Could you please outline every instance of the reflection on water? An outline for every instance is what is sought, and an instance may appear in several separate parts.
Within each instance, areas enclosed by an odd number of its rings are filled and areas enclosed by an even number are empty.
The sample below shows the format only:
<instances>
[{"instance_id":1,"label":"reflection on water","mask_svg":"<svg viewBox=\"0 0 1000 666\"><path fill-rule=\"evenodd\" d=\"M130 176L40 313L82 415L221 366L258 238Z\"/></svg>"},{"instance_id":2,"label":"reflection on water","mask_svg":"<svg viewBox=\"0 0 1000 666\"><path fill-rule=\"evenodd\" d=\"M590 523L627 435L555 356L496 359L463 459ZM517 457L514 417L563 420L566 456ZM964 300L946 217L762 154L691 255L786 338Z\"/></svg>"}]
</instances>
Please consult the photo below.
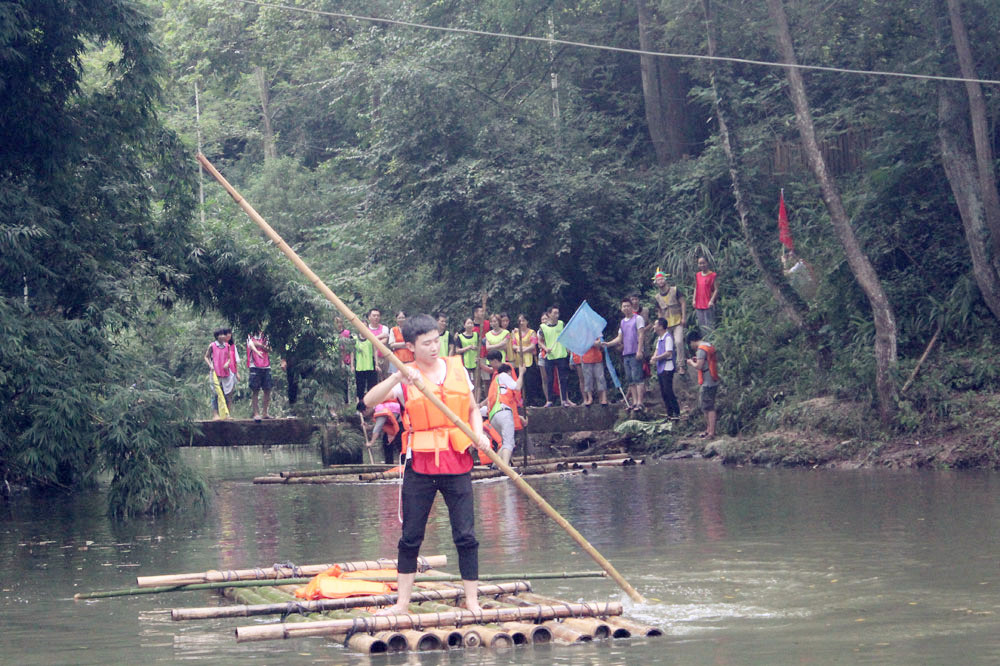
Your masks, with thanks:
<instances>
[{"instance_id":1,"label":"reflection on water","mask_svg":"<svg viewBox=\"0 0 1000 666\"><path fill-rule=\"evenodd\" d=\"M405 664L868 663L993 663L1000 659L1000 573L996 558L1000 529L1000 477L989 473L829 472L721 468L713 463L679 462L531 479L533 484L650 602L636 607L606 578L537 581L536 591L570 600L621 599L632 617L663 628L667 636L587 645L386 657L380 661ZM235 620L174 623L165 611L172 607L220 603L210 592L70 602L74 591L129 587L136 575L393 556L398 535L397 484L252 486L250 477L284 469L318 467L315 452L303 446L269 449L190 449L184 454L212 480L213 503L209 511L122 524L106 521L100 492L68 499L19 496L2 509L0 611L4 660L16 654L16 663L109 663L186 660L237 663L250 658L267 663L370 663L322 639L236 645L232 636ZM483 573L598 569L570 538L506 480L475 484ZM439 503L432 514L423 552L454 555L445 507Z\"/></svg>"}]
</instances>

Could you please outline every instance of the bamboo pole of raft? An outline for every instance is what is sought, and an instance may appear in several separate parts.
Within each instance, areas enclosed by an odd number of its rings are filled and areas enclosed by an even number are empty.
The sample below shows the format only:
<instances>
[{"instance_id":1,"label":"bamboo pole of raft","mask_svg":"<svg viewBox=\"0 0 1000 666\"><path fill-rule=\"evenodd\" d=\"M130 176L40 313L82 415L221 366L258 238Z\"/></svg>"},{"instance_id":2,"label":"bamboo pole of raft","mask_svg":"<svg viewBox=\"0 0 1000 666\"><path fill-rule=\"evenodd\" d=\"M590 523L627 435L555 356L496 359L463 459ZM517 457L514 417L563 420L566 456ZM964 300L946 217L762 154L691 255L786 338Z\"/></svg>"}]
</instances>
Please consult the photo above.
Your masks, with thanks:
<instances>
[{"instance_id":1,"label":"bamboo pole of raft","mask_svg":"<svg viewBox=\"0 0 1000 666\"><path fill-rule=\"evenodd\" d=\"M348 475L361 473L385 471L391 469L396 465L390 464L379 464L355 464L324 468L317 470L283 471L277 474L282 478L293 478L334 475L340 475L344 474Z\"/></svg>"},{"instance_id":2,"label":"bamboo pole of raft","mask_svg":"<svg viewBox=\"0 0 1000 666\"><path fill-rule=\"evenodd\" d=\"M398 600L398 594L386 594L333 599L322 599L313 601L295 600L289 602L215 607L181 608L171 610L171 618L176 621L238 617L247 617L288 613L306 613L348 609L390 606ZM483 596L506 594L515 594L531 591L531 584L527 581L516 581L508 583L479 585L478 593ZM456 588L435 590L418 589L413 592L411 599L415 602L435 600L452 600L464 597L464 590Z\"/></svg>"},{"instance_id":3,"label":"bamboo pole of raft","mask_svg":"<svg viewBox=\"0 0 1000 666\"><path fill-rule=\"evenodd\" d=\"M325 297L333 304L358 332L368 340L402 373L404 365L392 351L378 339L347 305L331 290L322 281L241 195L234 189L203 154L199 152L196 157L202 165L223 186L233 199ZM645 599L570 523L491 449L487 448L483 451L497 467L513 480L515 484L551 518L568 533L571 537L623 589L634 602L644 603ZM422 378L418 376L414 386L468 437L475 442L477 436L466 423L440 400L438 396L426 386Z\"/></svg>"},{"instance_id":4,"label":"bamboo pole of raft","mask_svg":"<svg viewBox=\"0 0 1000 666\"><path fill-rule=\"evenodd\" d=\"M656 627L639 623L623 617L609 617L603 621L612 626L612 638L626 638L632 635L653 637L662 636L662 630ZM527 592L512 596L505 596L500 600L517 605L551 604L560 603L560 600L531 592Z\"/></svg>"},{"instance_id":5,"label":"bamboo pole of raft","mask_svg":"<svg viewBox=\"0 0 1000 666\"><path fill-rule=\"evenodd\" d=\"M393 631L383 631L373 635L374 638L383 642L387 645L387 653L400 653L408 651L408 643L406 637L399 632Z\"/></svg>"},{"instance_id":6,"label":"bamboo pole of raft","mask_svg":"<svg viewBox=\"0 0 1000 666\"><path fill-rule=\"evenodd\" d=\"M74 594L74 599L80 600L172 592L220 589L230 587L257 587L307 584L312 578L297 578L265 579L191 584L178 586L140 587L80 593ZM532 579L558 579L606 577L605 571L584 571L582 572L552 572L481 575L479 579L489 581L502 581ZM447 582L462 580L459 574L417 574L415 582ZM397 576L368 576L364 580L387 582L396 582Z\"/></svg>"},{"instance_id":7,"label":"bamboo pole of raft","mask_svg":"<svg viewBox=\"0 0 1000 666\"><path fill-rule=\"evenodd\" d=\"M351 619L323 621L294 624L280 623L239 627L235 630L237 642L276 640L303 637L345 634L352 631L376 632L390 630L397 631L418 627L427 628L513 621L543 621L557 618L619 615L623 612L621 603L614 602L596 603L561 603L557 605L539 605L509 608L483 609L476 611L457 609L451 612L373 616Z\"/></svg>"},{"instance_id":8,"label":"bamboo pole of raft","mask_svg":"<svg viewBox=\"0 0 1000 666\"><path fill-rule=\"evenodd\" d=\"M212 570L202 572L136 577L137 587L153 587L186 585L200 583L228 582L235 581L273 579L314 576L338 565L343 572L351 572L395 568L398 560L392 559L371 560L337 563L304 565L297 567L278 565L248 569L228 570L224 571ZM447 565L447 555L437 555L418 558L418 566L422 569L438 568Z\"/></svg>"}]
</instances>

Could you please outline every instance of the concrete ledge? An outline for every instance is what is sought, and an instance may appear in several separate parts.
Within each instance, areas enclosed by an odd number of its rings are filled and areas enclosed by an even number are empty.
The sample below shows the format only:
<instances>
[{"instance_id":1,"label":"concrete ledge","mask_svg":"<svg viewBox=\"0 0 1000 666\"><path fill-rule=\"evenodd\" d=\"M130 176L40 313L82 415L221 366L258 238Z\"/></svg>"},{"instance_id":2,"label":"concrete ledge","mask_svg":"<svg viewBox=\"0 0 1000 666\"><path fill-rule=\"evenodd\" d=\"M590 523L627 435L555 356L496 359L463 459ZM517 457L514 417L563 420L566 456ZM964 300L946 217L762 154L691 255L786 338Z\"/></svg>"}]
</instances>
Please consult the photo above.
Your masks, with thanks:
<instances>
[{"instance_id":1,"label":"concrete ledge","mask_svg":"<svg viewBox=\"0 0 1000 666\"><path fill-rule=\"evenodd\" d=\"M234 419L210 421L194 421L196 428L185 441L184 446L237 446L260 445L299 444L309 443L312 434L319 426L309 419L292 419L271 419L259 421ZM199 427L201 431L200 435L196 432Z\"/></svg>"},{"instance_id":2,"label":"concrete ledge","mask_svg":"<svg viewBox=\"0 0 1000 666\"><path fill-rule=\"evenodd\" d=\"M528 423L526 429L530 433L550 433L610 430L620 416L620 408L615 405L604 406L595 404L589 407L578 406L572 407L527 408Z\"/></svg>"}]
</instances>

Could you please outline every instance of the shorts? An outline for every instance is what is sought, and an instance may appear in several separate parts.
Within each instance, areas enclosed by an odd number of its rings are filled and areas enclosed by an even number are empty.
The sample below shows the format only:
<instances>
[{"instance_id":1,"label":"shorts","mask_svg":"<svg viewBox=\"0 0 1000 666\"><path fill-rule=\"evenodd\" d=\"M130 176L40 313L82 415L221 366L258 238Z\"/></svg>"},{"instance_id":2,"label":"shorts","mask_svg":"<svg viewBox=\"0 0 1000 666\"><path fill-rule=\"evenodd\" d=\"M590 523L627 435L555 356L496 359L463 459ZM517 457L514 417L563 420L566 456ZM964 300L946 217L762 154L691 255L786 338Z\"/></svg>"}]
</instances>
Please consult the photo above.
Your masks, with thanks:
<instances>
[{"instance_id":1,"label":"shorts","mask_svg":"<svg viewBox=\"0 0 1000 666\"><path fill-rule=\"evenodd\" d=\"M704 412L716 411L716 401L718 389L718 385L707 386L702 385L700 389L699 398L699 408Z\"/></svg>"},{"instance_id":2,"label":"shorts","mask_svg":"<svg viewBox=\"0 0 1000 666\"><path fill-rule=\"evenodd\" d=\"M270 368L263 368L251 367L249 370L249 387L251 391L257 391L262 389L265 391L271 391L273 387L273 381L271 375Z\"/></svg>"},{"instance_id":3,"label":"shorts","mask_svg":"<svg viewBox=\"0 0 1000 666\"><path fill-rule=\"evenodd\" d=\"M606 380L605 379L603 363L599 362L595 363L584 363L580 366L582 370L584 382L584 390L587 392L602 392L607 390Z\"/></svg>"},{"instance_id":4,"label":"shorts","mask_svg":"<svg viewBox=\"0 0 1000 666\"><path fill-rule=\"evenodd\" d=\"M623 355L624 375L626 384L640 384L644 381L642 365L642 361L638 360L635 354Z\"/></svg>"}]
</instances>

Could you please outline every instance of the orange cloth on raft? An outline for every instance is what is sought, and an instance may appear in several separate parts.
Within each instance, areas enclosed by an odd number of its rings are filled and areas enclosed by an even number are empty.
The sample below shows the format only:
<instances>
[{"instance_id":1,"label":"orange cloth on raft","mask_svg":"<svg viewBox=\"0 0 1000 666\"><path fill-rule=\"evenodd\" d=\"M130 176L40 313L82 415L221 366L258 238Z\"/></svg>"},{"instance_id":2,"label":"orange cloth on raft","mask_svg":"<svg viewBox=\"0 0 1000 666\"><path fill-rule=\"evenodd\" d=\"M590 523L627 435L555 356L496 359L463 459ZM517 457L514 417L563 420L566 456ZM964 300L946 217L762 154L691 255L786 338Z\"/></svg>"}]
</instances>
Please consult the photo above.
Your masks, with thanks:
<instances>
[{"instance_id":1,"label":"orange cloth on raft","mask_svg":"<svg viewBox=\"0 0 1000 666\"><path fill-rule=\"evenodd\" d=\"M365 580L370 577L396 577L397 571L393 569L370 570L344 573L339 566L335 566L317 575L305 586L296 590L295 594L297 598L308 600L329 599L385 594L391 593L395 588L384 582Z\"/></svg>"}]
</instances>

